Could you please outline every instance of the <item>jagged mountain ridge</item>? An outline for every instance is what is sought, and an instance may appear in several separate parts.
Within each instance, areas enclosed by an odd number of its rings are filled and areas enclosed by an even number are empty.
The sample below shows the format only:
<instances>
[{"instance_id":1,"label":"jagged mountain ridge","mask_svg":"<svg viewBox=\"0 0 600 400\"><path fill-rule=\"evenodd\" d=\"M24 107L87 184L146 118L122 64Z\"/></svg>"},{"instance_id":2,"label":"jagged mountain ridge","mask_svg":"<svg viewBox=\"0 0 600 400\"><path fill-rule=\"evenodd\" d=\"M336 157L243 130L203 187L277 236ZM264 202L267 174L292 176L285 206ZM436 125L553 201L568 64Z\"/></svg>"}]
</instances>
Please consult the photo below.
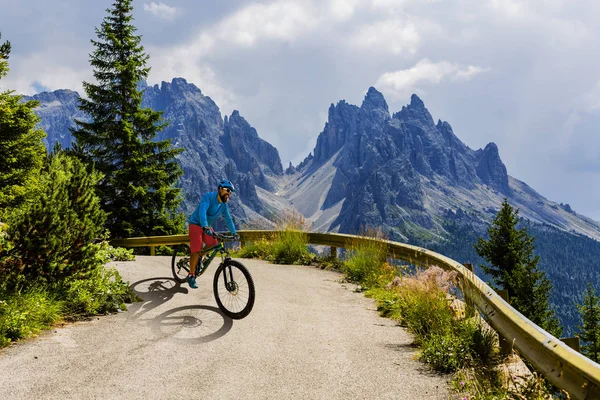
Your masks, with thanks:
<instances>
[{"instance_id":1,"label":"jagged mountain ridge","mask_svg":"<svg viewBox=\"0 0 600 400\"><path fill-rule=\"evenodd\" d=\"M179 184L183 191L182 211L189 216L205 192L216 190L217 181L226 177L232 180L238 188L239 196L234 196L231 201L232 213L239 224L259 222L264 225L271 223L262 216L265 212L263 204L256 194L256 187L273 189L272 178L282 174L283 170L277 149L259 137L255 129L235 110L230 117L222 118L219 108L210 97L203 95L200 89L182 78L174 78L170 83L164 82L160 85L148 86L144 81L139 86L143 93L142 105L163 112L163 118L171 123L158 135L157 140L171 139L174 146L186 149L176 157L184 172ZM76 108L79 96L76 92L59 90L51 93L45 92L30 97L25 95L24 100L38 100L42 104L35 111L41 118L41 125L47 133L47 144L50 149L56 141L68 148L73 140L68 128L74 126L74 119L86 119Z\"/></svg>"},{"instance_id":2,"label":"jagged mountain ridge","mask_svg":"<svg viewBox=\"0 0 600 400\"><path fill-rule=\"evenodd\" d=\"M391 115L383 95L373 88L369 89L360 107L341 101L330 106L327 123L318 137L314 151L297 166L290 165L284 173L277 150L259 137L258 133L236 111L222 119L218 106L196 87L179 77L170 82L152 86L140 85L144 90L144 105L162 111L171 124L160 134L159 139L170 138L174 145L187 150L177 158L185 172L180 182L185 198L181 209L189 215L202 193L213 189L217 179L227 176L240 188L238 195L233 197L232 212L241 227L269 227L278 212L292 207L312 222L312 230L357 233L364 227L379 227L393 239L434 249L461 262L480 262L472 247L478 236L483 236L505 196L520 211L520 215L533 223L529 226L540 238L540 266L555 285L552 300L567 331L571 332L580 321L574 302L580 300L587 281L598 282L597 257L600 252L600 223L574 212L568 204L558 204L545 198L526 184L510 176L494 143L490 143L482 149L472 150L456 136L448 122L435 122L421 99L413 94L409 104ZM49 148L57 141L67 148L72 139L67 129L77 115L75 91L57 91L33 96L43 104L36 112L42 117L41 125L46 131ZM585 235L596 240L588 240L578 235Z\"/></svg>"},{"instance_id":3,"label":"jagged mountain ridge","mask_svg":"<svg viewBox=\"0 0 600 400\"><path fill-rule=\"evenodd\" d=\"M360 107L341 101L329 108L328 120L319 136L314 150L300 165L289 169L280 186L279 194L313 223L313 227L319 230L355 233L366 227L381 227L392 239L404 241L419 234L444 237L443 223L448 213L463 212L483 226L492 220L504 198L520 210L520 216L538 223L544 223L566 231L571 231L600 240L600 225L591 219L573 212L568 205L560 205L545 198L524 183L508 175L507 170L500 157L497 145L490 142L484 149L472 150L454 134L449 123L439 120L436 124L420 98L413 94L410 104L391 116L382 93L370 87ZM258 192L266 202L270 193Z\"/></svg>"},{"instance_id":4,"label":"jagged mountain ridge","mask_svg":"<svg viewBox=\"0 0 600 400\"><path fill-rule=\"evenodd\" d=\"M185 173L179 184L184 190L183 212L190 213L204 191L212 190L217 180L226 175L240 187L239 194L232 204L240 221L268 225L266 218L286 208L296 209L312 222L315 230L355 233L368 226L380 226L395 239L407 240L407 230L444 236L440 221L449 213L465 212L483 223L490 223L504 196L519 209L521 216L535 222L548 224L566 231L573 231L600 240L600 228L597 222L573 212L568 205L557 204L546 199L524 183L509 176L494 143L489 143L484 149L472 150L455 135L449 123L444 121L435 122L421 99L414 94L409 104L391 115L383 95L374 88L368 90L360 107L341 101L329 108L328 119L312 153L298 167L290 165L284 174L277 149L262 139L237 110L223 118L217 105L197 87L180 77L151 87L142 82L140 88L144 90L143 105L161 111L170 124L157 139L171 138L174 145L186 149L178 158ZM50 148L56 141L68 148L72 139L68 130L75 118L84 118L77 109L78 94L67 89L25 98L39 100L42 104L36 111L41 118L41 125L48 134L47 143Z\"/></svg>"}]
</instances>

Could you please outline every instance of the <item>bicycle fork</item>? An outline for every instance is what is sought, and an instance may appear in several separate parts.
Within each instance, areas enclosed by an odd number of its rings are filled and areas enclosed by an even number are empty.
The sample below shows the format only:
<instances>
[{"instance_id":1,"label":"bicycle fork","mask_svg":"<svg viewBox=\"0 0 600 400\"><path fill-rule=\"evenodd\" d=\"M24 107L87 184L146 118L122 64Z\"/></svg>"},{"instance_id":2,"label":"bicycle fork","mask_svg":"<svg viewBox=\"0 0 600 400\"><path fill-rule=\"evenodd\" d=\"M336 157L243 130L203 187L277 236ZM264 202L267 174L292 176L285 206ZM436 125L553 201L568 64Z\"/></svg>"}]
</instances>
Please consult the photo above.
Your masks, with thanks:
<instances>
[{"instance_id":1,"label":"bicycle fork","mask_svg":"<svg viewBox=\"0 0 600 400\"><path fill-rule=\"evenodd\" d=\"M226 264L223 269L223 275L224 285L227 291L234 294L237 290L237 285L233 278L233 273L231 265Z\"/></svg>"}]
</instances>

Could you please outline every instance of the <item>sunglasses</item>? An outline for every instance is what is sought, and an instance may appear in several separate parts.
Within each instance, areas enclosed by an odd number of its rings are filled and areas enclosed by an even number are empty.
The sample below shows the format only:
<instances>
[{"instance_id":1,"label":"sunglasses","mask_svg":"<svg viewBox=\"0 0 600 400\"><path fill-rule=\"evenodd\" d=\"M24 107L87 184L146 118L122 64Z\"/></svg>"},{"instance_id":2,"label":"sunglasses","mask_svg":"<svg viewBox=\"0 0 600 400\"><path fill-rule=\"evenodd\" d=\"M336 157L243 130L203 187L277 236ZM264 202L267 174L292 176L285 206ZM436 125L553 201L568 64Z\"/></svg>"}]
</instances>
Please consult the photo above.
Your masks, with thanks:
<instances>
[{"instance_id":1,"label":"sunglasses","mask_svg":"<svg viewBox=\"0 0 600 400\"><path fill-rule=\"evenodd\" d=\"M232 190L229 188L221 188L224 190L229 194L231 194Z\"/></svg>"}]
</instances>

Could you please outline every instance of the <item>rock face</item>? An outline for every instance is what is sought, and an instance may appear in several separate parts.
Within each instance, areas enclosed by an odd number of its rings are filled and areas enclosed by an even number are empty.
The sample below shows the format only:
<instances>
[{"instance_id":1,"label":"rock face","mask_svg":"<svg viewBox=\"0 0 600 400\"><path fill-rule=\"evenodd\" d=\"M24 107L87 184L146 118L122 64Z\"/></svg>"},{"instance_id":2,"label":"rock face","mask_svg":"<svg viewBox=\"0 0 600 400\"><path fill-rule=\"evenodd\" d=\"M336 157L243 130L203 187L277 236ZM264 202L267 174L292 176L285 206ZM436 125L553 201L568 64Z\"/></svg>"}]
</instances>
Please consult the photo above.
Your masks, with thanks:
<instances>
[{"instance_id":1,"label":"rock face","mask_svg":"<svg viewBox=\"0 0 600 400\"><path fill-rule=\"evenodd\" d=\"M283 170L278 151L270 144L260 138L255 130L235 109L229 118L225 117L224 124L224 133L221 137L221 142L223 146L226 156L234 161L239 171L243 173L250 173L254 178L257 185L267 190L274 190L273 186L266 176L279 176L283 174Z\"/></svg>"},{"instance_id":2,"label":"rock face","mask_svg":"<svg viewBox=\"0 0 600 400\"><path fill-rule=\"evenodd\" d=\"M317 207L302 207L314 214L305 214L306 219L318 221L320 229L356 233L368 227L378 227L396 240L427 236L431 237L431 232L438 232L443 235L444 230L439 221L447 219L447 215L469 210L471 216L483 224L490 222L505 196L522 211L520 215L533 221L550 224L564 230L572 230L600 239L600 226L589 219L580 223L573 219L577 216L567 207L553 204L525 185L509 176L495 144L490 142L484 149L472 150L455 135L449 123L440 120L436 123L418 95L411 95L410 103L390 117L388 106L382 94L372 87L367 92L360 108L342 101L329 107L328 120L318 138L314 151L294 170L300 181L312 181L314 177L333 176L326 194L306 190L307 196L322 199ZM335 215L324 225L322 216L329 213Z\"/></svg>"},{"instance_id":3,"label":"rock face","mask_svg":"<svg viewBox=\"0 0 600 400\"><path fill-rule=\"evenodd\" d=\"M189 215L204 192L215 190L218 180L227 177L240 189L232 199L233 212L240 222L262 220L284 209L295 208L314 224L312 229L357 233L367 227L379 227L393 239L412 240L421 236L432 240L445 237L442 221L450 215L468 216L469 221L490 222L505 196L520 211L520 216L537 223L545 223L563 230L582 233L600 240L600 229L597 223L574 212L569 206L548 201L525 184L509 176L495 144L490 142L484 149L472 150L455 135L449 123L440 120L436 123L420 98L412 94L409 104L391 115L384 96L373 87L369 88L360 107L341 101L330 106L327 120L312 152L297 166L290 165L284 172L277 150L259 137L257 131L236 111L223 119L218 106L195 86L180 78L149 87L142 81L143 105L161 111L170 123L157 139L170 139L174 146L186 149L177 158L185 173L180 182L184 196L182 210ZM75 118L83 119L77 108L78 94L67 89L32 96L42 104L37 110L50 148L57 142L68 148L72 140L68 130Z\"/></svg>"},{"instance_id":4,"label":"rock face","mask_svg":"<svg viewBox=\"0 0 600 400\"><path fill-rule=\"evenodd\" d=\"M256 186L271 189L272 185L270 180L283 174L283 170L277 149L258 137L257 133L236 110L225 122L217 105L194 85L181 78L175 78L169 83L163 81L161 85L147 86L143 81L139 86L143 93L142 106L163 111L163 118L171 123L158 136L157 140L170 139L175 147L183 147L185 151L177 156L184 173L179 183L184 195L182 210L188 215L193 211L204 193L216 190L218 181L225 178L230 179L238 188L238 196L233 196L231 201L232 213L239 222L249 221L248 210L261 214L264 207L256 192ZM41 106L35 112L42 117L42 126L48 135L49 148L58 141L65 147L69 147L72 140L68 128L73 125L74 118L81 119L85 117L78 112L77 105L78 93L63 90L50 93L42 93L32 97L41 102Z\"/></svg>"},{"instance_id":5,"label":"rock face","mask_svg":"<svg viewBox=\"0 0 600 400\"><path fill-rule=\"evenodd\" d=\"M69 130L74 124L74 119L85 120L84 114L79 111L78 106L79 96L77 92L69 90L57 90L53 92L45 92L37 94L33 96L24 96L23 100L36 100L40 102L40 107L37 108L35 112L41 118L40 125L47 135L44 141L47 147L52 148L55 143L59 143L63 148L70 148L73 138Z\"/></svg>"},{"instance_id":6,"label":"rock face","mask_svg":"<svg viewBox=\"0 0 600 400\"><path fill-rule=\"evenodd\" d=\"M484 183L506 195L509 195L508 176L506 169L500 158L497 146L492 142L487 145L483 151L478 154L479 158L476 169L477 175Z\"/></svg>"}]
</instances>

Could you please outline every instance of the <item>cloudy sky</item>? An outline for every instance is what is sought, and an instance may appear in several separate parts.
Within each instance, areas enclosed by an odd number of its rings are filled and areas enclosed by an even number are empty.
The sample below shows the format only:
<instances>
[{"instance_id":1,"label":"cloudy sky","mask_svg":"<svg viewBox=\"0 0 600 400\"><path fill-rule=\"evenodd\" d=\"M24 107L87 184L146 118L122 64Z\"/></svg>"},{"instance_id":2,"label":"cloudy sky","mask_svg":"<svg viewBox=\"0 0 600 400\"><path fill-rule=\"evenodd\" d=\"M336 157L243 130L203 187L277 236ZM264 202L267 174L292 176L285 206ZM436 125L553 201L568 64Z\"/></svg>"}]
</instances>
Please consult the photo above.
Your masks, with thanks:
<instances>
[{"instance_id":1,"label":"cloudy sky","mask_svg":"<svg viewBox=\"0 0 600 400\"><path fill-rule=\"evenodd\" d=\"M525 182L550 200L568 203L578 212L600 221L600 2L589 0L301 0L260 1L166 0L159 1L133 0L135 24L151 61L150 85L181 76L196 85L216 102L225 116L237 108L262 137L278 148L284 165L301 161L313 148L325 122L329 105L343 99L359 106L369 86L374 86L384 94L393 113L408 103L412 93L419 94L435 120L449 121L458 137L473 149L483 148L488 142L496 142L510 175ZM81 81L92 81L88 55L93 49L90 43L112 0L0 0L0 34L12 44L9 75L0 82L1 89L14 89L23 94L66 88L81 92Z\"/></svg>"}]
</instances>

